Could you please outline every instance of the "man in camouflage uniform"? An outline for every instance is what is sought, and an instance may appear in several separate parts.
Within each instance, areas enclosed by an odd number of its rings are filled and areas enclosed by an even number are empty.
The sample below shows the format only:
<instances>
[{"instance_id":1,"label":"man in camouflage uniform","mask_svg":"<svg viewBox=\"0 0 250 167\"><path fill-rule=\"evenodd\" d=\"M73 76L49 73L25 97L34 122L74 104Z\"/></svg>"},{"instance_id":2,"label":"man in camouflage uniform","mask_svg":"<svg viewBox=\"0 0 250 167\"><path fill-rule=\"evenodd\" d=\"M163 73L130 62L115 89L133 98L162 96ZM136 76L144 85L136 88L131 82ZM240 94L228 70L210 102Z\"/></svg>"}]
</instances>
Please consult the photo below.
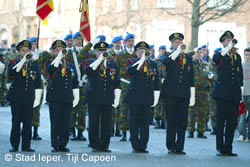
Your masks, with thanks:
<instances>
[{"instance_id":1,"label":"man in camouflage uniform","mask_svg":"<svg viewBox=\"0 0 250 167\"><path fill-rule=\"evenodd\" d=\"M207 138L204 134L204 133L206 129L206 117L208 109L208 92L211 86L209 82L208 73L209 75L209 64L206 62L202 61L202 55L201 48L199 48L196 53L194 57L193 64L194 72L195 86L196 90L195 95L196 101L194 106L190 107L189 106L188 121L188 131L189 133L188 138L194 138L195 124L197 121L197 129L198 133L197 137L200 138L206 139Z\"/></svg>"},{"instance_id":2,"label":"man in camouflage uniform","mask_svg":"<svg viewBox=\"0 0 250 167\"><path fill-rule=\"evenodd\" d=\"M79 140L82 141L87 141L86 137L84 137L83 133L86 129L86 118L87 110L85 102L85 90L87 85L86 84L86 76L84 76L84 61L89 57L85 55L87 54L80 54L80 51L81 53L83 49L82 45L83 43L83 39L81 36L80 32L76 32L73 36L70 34L65 37L65 41L67 45L68 54L67 57L68 62L75 64L78 77L80 93L80 99L78 105L74 107L72 111L70 127L71 129L71 134L70 139L73 141ZM77 128L77 137L75 131ZM72 41L72 37L73 39L73 44Z\"/></svg>"},{"instance_id":3,"label":"man in camouflage uniform","mask_svg":"<svg viewBox=\"0 0 250 167\"><path fill-rule=\"evenodd\" d=\"M7 102L5 98L7 91L6 83L7 77L6 69L8 61L7 62L6 56L3 52L5 49L0 48L0 104L3 108L7 103Z\"/></svg>"},{"instance_id":4,"label":"man in camouflage uniform","mask_svg":"<svg viewBox=\"0 0 250 167\"><path fill-rule=\"evenodd\" d=\"M126 72L127 64L127 60L129 59L136 58L136 55L134 49L134 34L127 33L127 35L124 40L126 45L123 51L120 56L117 56L116 61L118 62L119 66L120 74L122 83L121 81L121 85L122 91L121 97L120 112L120 129L122 132L122 139L121 137L120 141L126 141L127 139L127 135L126 131L127 131L129 127L128 116L128 107L127 103L124 102L124 96L128 88L129 84L129 77Z\"/></svg>"},{"instance_id":5,"label":"man in camouflage uniform","mask_svg":"<svg viewBox=\"0 0 250 167\"><path fill-rule=\"evenodd\" d=\"M166 114L164 110L163 100L164 98L163 91L161 91L161 93L160 97L159 102L155 108L154 106L154 117L156 121L155 127L153 128L157 129L161 129L159 128L165 129L166 127ZM159 75L160 85L161 90L162 88L162 86L163 80L166 74L165 71L165 67L162 63L162 59L166 56L166 49L165 45L159 47L159 52L163 52L161 53L161 57L159 57L156 59L153 60L157 63L157 64ZM165 55L162 54L165 53Z\"/></svg>"},{"instance_id":6,"label":"man in camouflage uniform","mask_svg":"<svg viewBox=\"0 0 250 167\"><path fill-rule=\"evenodd\" d=\"M216 79L217 75L215 62L211 61L212 63L211 68L211 72L209 73L213 74L212 78L210 79L211 87L210 91L209 92L209 101L210 113L210 117L212 129L211 135L216 135L216 108L217 110L216 105L216 101L213 97L212 99L212 89L214 86ZM217 54L221 49L222 48L217 48L214 50L214 54Z\"/></svg>"},{"instance_id":7,"label":"man in camouflage uniform","mask_svg":"<svg viewBox=\"0 0 250 167\"><path fill-rule=\"evenodd\" d=\"M122 36L117 36L112 39L113 49L108 52L108 53L112 55L113 57L114 62L116 63L120 70L121 65L120 64L120 58L122 51L122 47L121 49L122 43L120 42L124 39L123 38ZM115 133L115 136L119 137L121 136L120 131L120 113L121 107L116 107L118 108L113 108L112 113L112 131L111 136L114 136ZM122 98L121 103L124 103ZM115 125L116 129L114 131L114 127ZM121 84L123 84L122 82ZM124 93L123 91L122 93Z\"/></svg>"}]
</instances>

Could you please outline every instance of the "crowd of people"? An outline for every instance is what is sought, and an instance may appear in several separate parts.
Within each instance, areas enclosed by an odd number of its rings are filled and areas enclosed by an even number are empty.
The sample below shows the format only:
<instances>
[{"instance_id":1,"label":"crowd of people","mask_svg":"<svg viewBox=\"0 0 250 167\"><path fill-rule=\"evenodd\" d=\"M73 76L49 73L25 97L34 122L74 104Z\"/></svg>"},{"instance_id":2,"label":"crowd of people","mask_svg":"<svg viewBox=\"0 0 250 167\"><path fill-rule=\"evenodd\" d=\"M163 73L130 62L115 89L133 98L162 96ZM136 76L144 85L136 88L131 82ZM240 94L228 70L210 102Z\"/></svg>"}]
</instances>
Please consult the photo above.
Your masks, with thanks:
<instances>
[{"instance_id":1,"label":"crowd of people","mask_svg":"<svg viewBox=\"0 0 250 167\"><path fill-rule=\"evenodd\" d=\"M209 47L204 45L189 52L185 51L186 46L183 42L185 36L178 32L171 34L169 38L171 45L168 50L165 45L158 47L159 55L155 56L155 47L142 40L136 44L134 34L127 33L126 37L117 36L112 39L112 43L108 44L104 35L100 35L90 41L83 47L83 39L80 32L66 35L64 40L54 40L49 51L45 51L37 48L38 39L34 37L22 41L17 44L12 44L10 49L0 48L0 103L2 107L10 105L12 117L12 125L10 139L12 148L9 152L15 152L19 151L20 137L22 137L21 150L29 152L35 152L31 147L31 140L42 140L38 133L38 129L40 125L40 112L43 96L46 96L46 101L49 105L52 152L69 152L70 150L67 146L68 141L88 141L82 133L88 131L89 146L93 152L112 152L109 148L111 136L121 137L120 142L128 141L127 131L131 132L129 138L134 153L148 153L147 148L149 137L149 125L154 123L155 129L166 129L166 145L169 154L185 155L184 148L186 130L188 133L187 138L194 138L195 131L197 131L197 138L206 139L205 131L211 131L210 135L216 135L216 148L218 156L238 156L231 151L235 129L238 124L240 134L238 140L250 142L250 128L248 112L250 105L250 48L244 49L244 64L237 51L235 39L232 31L225 31L219 39L223 47L214 50L213 57L209 57ZM210 122L212 129L208 128ZM85 122L88 115L88 123Z\"/></svg>"}]
</instances>

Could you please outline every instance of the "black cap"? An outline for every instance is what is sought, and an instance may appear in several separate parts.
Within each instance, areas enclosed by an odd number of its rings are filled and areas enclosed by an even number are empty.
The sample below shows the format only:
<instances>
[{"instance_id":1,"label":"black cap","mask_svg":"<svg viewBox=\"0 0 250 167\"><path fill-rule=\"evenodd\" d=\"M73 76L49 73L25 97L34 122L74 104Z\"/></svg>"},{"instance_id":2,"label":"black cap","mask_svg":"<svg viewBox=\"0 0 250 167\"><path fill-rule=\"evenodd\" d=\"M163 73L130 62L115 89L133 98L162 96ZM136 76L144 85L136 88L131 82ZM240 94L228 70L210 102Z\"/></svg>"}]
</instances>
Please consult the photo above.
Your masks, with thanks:
<instances>
[{"instance_id":1,"label":"black cap","mask_svg":"<svg viewBox=\"0 0 250 167\"><path fill-rule=\"evenodd\" d=\"M169 36L169 40L172 42L177 39L178 39L182 41L184 39L184 35L181 33L174 33Z\"/></svg>"},{"instance_id":2,"label":"black cap","mask_svg":"<svg viewBox=\"0 0 250 167\"><path fill-rule=\"evenodd\" d=\"M53 42L51 48L54 49L57 47L67 48L66 47L66 43L64 41L60 40L57 40Z\"/></svg>"},{"instance_id":3,"label":"black cap","mask_svg":"<svg viewBox=\"0 0 250 167\"><path fill-rule=\"evenodd\" d=\"M135 50L140 49L149 49L149 45L144 41L140 41L142 42L138 42L135 46Z\"/></svg>"},{"instance_id":4,"label":"black cap","mask_svg":"<svg viewBox=\"0 0 250 167\"><path fill-rule=\"evenodd\" d=\"M230 31L229 30L225 32L224 32L220 38L219 41L222 42L227 38L232 38L233 39L234 38L234 34Z\"/></svg>"},{"instance_id":5,"label":"black cap","mask_svg":"<svg viewBox=\"0 0 250 167\"><path fill-rule=\"evenodd\" d=\"M16 48L19 52L21 48L24 47L28 47L30 50L32 46L31 44L28 40L24 40L20 42L19 42L16 47Z\"/></svg>"},{"instance_id":6,"label":"black cap","mask_svg":"<svg viewBox=\"0 0 250 167\"><path fill-rule=\"evenodd\" d=\"M98 42L98 43L94 45L94 48L95 50L106 51L106 50L109 46L109 44L105 42Z\"/></svg>"}]
</instances>

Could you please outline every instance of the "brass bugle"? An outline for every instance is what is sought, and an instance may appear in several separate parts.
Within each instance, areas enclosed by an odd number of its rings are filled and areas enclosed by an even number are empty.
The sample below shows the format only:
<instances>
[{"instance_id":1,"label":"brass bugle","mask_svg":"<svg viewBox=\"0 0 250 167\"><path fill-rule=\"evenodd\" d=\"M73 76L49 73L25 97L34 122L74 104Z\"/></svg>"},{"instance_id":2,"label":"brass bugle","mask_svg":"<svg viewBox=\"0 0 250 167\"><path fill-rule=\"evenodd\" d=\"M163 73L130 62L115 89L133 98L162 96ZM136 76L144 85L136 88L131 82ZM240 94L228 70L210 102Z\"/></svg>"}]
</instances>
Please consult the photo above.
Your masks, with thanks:
<instances>
[{"instance_id":1,"label":"brass bugle","mask_svg":"<svg viewBox=\"0 0 250 167\"><path fill-rule=\"evenodd\" d=\"M105 52L103 52L103 57L107 58L109 55L109 53Z\"/></svg>"},{"instance_id":2,"label":"brass bugle","mask_svg":"<svg viewBox=\"0 0 250 167\"><path fill-rule=\"evenodd\" d=\"M28 53L25 55L26 59L27 60L33 59L31 58L33 57L32 54Z\"/></svg>"},{"instance_id":3,"label":"brass bugle","mask_svg":"<svg viewBox=\"0 0 250 167\"><path fill-rule=\"evenodd\" d=\"M239 42L235 39L232 39L232 42L234 45L238 43Z\"/></svg>"},{"instance_id":4,"label":"brass bugle","mask_svg":"<svg viewBox=\"0 0 250 167\"><path fill-rule=\"evenodd\" d=\"M150 52L148 51L146 51L145 54L145 56L148 56L146 57L150 56Z\"/></svg>"},{"instance_id":5,"label":"brass bugle","mask_svg":"<svg viewBox=\"0 0 250 167\"><path fill-rule=\"evenodd\" d=\"M62 49L62 53L64 56L68 53L67 49L63 48L65 49Z\"/></svg>"},{"instance_id":6,"label":"brass bugle","mask_svg":"<svg viewBox=\"0 0 250 167\"><path fill-rule=\"evenodd\" d=\"M182 50L185 50L186 49L186 45L184 44L182 44L181 47Z\"/></svg>"}]
</instances>

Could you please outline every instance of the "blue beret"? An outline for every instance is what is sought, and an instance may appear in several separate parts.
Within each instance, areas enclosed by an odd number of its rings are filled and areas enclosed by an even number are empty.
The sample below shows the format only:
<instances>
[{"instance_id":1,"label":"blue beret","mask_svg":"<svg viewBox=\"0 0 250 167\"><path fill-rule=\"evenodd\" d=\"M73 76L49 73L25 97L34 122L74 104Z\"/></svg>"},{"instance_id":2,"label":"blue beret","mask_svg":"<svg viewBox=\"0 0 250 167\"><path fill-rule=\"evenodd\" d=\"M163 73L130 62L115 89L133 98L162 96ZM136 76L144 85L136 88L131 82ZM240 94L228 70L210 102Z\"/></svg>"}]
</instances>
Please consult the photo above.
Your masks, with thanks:
<instances>
[{"instance_id":1,"label":"blue beret","mask_svg":"<svg viewBox=\"0 0 250 167\"><path fill-rule=\"evenodd\" d=\"M202 48L203 47L199 47L198 50L201 50Z\"/></svg>"},{"instance_id":2,"label":"blue beret","mask_svg":"<svg viewBox=\"0 0 250 167\"><path fill-rule=\"evenodd\" d=\"M166 45L161 45L159 48L159 50L162 49L166 49Z\"/></svg>"},{"instance_id":3,"label":"blue beret","mask_svg":"<svg viewBox=\"0 0 250 167\"><path fill-rule=\"evenodd\" d=\"M72 34L67 34L64 39L65 40L70 39L68 38L72 38Z\"/></svg>"},{"instance_id":4,"label":"blue beret","mask_svg":"<svg viewBox=\"0 0 250 167\"><path fill-rule=\"evenodd\" d=\"M154 45L150 45L149 48L149 49L153 49L154 47Z\"/></svg>"},{"instance_id":5,"label":"blue beret","mask_svg":"<svg viewBox=\"0 0 250 167\"><path fill-rule=\"evenodd\" d=\"M16 43L13 43L12 45L11 43L11 47L16 47Z\"/></svg>"},{"instance_id":6,"label":"blue beret","mask_svg":"<svg viewBox=\"0 0 250 167\"><path fill-rule=\"evenodd\" d=\"M81 36L80 32L77 32L73 35L73 39L77 38L75 37Z\"/></svg>"},{"instance_id":7,"label":"blue beret","mask_svg":"<svg viewBox=\"0 0 250 167\"><path fill-rule=\"evenodd\" d=\"M106 41L106 37L103 35L99 35L95 38L100 38L100 41Z\"/></svg>"},{"instance_id":8,"label":"blue beret","mask_svg":"<svg viewBox=\"0 0 250 167\"><path fill-rule=\"evenodd\" d=\"M172 50L173 48L172 44L169 49Z\"/></svg>"},{"instance_id":9,"label":"blue beret","mask_svg":"<svg viewBox=\"0 0 250 167\"><path fill-rule=\"evenodd\" d=\"M131 34L127 32L127 36L125 37L124 41L126 41L131 38L134 38L134 34Z\"/></svg>"},{"instance_id":10,"label":"blue beret","mask_svg":"<svg viewBox=\"0 0 250 167\"><path fill-rule=\"evenodd\" d=\"M5 48L0 48L1 53L3 51L5 51Z\"/></svg>"},{"instance_id":11,"label":"blue beret","mask_svg":"<svg viewBox=\"0 0 250 167\"><path fill-rule=\"evenodd\" d=\"M223 49L221 48L216 48L214 51L215 53Z\"/></svg>"},{"instance_id":12,"label":"blue beret","mask_svg":"<svg viewBox=\"0 0 250 167\"><path fill-rule=\"evenodd\" d=\"M112 43L117 42L124 39L123 38L122 36L117 36L112 39Z\"/></svg>"},{"instance_id":13,"label":"blue beret","mask_svg":"<svg viewBox=\"0 0 250 167\"><path fill-rule=\"evenodd\" d=\"M35 37L31 37L30 39L29 37L29 42L32 43L33 42L37 42L37 39L39 38Z\"/></svg>"},{"instance_id":14,"label":"blue beret","mask_svg":"<svg viewBox=\"0 0 250 167\"><path fill-rule=\"evenodd\" d=\"M108 48L112 48L113 46L113 44L111 42L108 47Z\"/></svg>"},{"instance_id":15,"label":"blue beret","mask_svg":"<svg viewBox=\"0 0 250 167\"><path fill-rule=\"evenodd\" d=\"M201 48L207 48L207 46L206 45L202 45Z\"/></svg>"}]
</instances>

